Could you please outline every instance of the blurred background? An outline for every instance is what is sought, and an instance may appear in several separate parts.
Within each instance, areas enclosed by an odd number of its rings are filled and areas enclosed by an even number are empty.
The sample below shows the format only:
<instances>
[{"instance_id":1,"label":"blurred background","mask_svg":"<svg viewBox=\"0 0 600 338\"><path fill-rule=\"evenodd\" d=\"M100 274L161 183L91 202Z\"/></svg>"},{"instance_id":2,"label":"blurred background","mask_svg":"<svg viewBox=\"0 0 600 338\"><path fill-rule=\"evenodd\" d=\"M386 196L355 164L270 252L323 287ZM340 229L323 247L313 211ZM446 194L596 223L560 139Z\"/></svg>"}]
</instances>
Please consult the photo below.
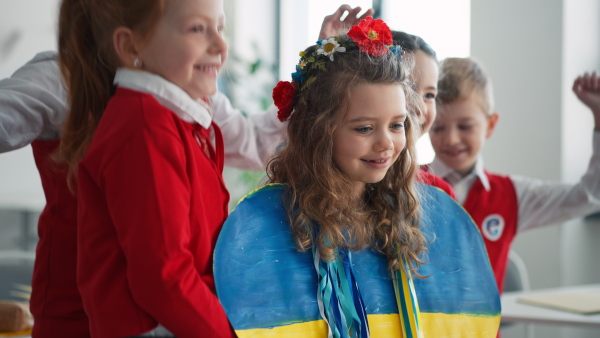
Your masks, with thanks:
<instances>
[{"instance_id":1,"label":"blurred background","mask_svg":"<svg viewBox=\"0 0 600 338\"><path fill-rule=\"evenodd\" d=\"M277 80L288 80L298 60L298 52L317 40L323 17L332 13L342 4L376 9L376 16L385 20L392 29L420 35L436 50L439 59L451 56L471 56L480 60L493 80L497 109L500 119L495 135L487 144L484 155L488 169L494 172L516 174L569 183L577 182L585 170L591 153L592 115L573 95L570 88L575 77L585 71L600 70L600 3L596 0L372 0L348 1L322 0L225 0L227 21L226 36L230 46L230 56L219 80L220 90L228 95L234 105L248 115L264 110L272 104L271 91ZM591 216L563 224L527 232L519 236L513 247L525 261L533 289L600 282L600 219ZM0 251L33 252L37 241L36 222L45 202L30 146L16 151L0 155ZM7 77L39 51L56 50L56 22L59 0L0 0L0 78ZM225 178L232 197L232 207L247 192L259 186L264 174L226 168ZM600 330L542 325L534 325L535 337L600 337ZM419 146L419 162L428 163L434 157L427 137L422 137ZM526 337L517 326L504 333L504 337Z\"/></svg>"}]
</instances>

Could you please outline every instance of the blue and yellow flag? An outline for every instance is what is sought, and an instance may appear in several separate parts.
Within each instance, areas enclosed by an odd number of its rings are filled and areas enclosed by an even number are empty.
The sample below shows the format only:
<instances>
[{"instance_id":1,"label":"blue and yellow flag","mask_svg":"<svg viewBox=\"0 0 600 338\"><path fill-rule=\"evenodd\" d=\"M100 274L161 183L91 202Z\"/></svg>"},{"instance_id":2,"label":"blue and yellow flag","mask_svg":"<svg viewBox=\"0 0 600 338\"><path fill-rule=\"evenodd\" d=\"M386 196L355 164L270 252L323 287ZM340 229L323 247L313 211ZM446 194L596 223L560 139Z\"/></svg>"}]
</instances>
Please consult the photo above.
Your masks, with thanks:
<instances>
[{"instance_id":1,"label":"blue and yellow flag","mask_svg":"<svg viewBox=\"0 0 600 338\"><path fill-rule=\"evenodd\" d=\"M464 209L442 191L429 186L418 185L422 193L423 221L422 230L430 241L426 258L427 264L420 267L419 273L427 278L405 278L406 283L395 284L388 274L386 258L372 250L352 252L351 269L362 298L362 303L368 319L370 337L474 337L496 337L500 320L500 299L491 268L479 230ZM319 279L311 251L304 253L296 251L282 198L286 185L268 185L248 194L236 207L225 223L218 240L214 258L214 272L218 296L238 336L245 337L327 337L331 331L319 310L318 283ZM406 313L402 310L421 315L402 318Z\"/></svg>"}]
</instances>

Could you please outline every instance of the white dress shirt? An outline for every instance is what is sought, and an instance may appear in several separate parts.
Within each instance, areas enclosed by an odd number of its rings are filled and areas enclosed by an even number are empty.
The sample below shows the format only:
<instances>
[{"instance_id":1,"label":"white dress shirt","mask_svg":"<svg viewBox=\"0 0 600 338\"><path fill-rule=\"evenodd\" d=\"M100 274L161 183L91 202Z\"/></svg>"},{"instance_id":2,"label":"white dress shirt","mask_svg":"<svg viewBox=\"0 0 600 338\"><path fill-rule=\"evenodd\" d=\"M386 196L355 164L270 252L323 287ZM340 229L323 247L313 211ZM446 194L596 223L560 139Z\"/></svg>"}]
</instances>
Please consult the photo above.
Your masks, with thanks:
<instances>
[{"instance_id":1,"label":"white dress shirt","mask_svg":"<svg viewBox=\"0 0 600 338\"><path fill-rule=\"evenodd\" d=\"M516 175L509 175L516 190L518 207L518 215L517 232L538 227L560 223L574 218L581 217L600 211L600 131L594 131L593 138L593 152L586 172L577 184L567 184L524 177ZM490 190L490 184L484 172L483 158L479 157L473 170L466 176L462 177L436 157L429 166L432 173L446 180L453 186L459 203L463 205L473 184L479 179L486 190Z\"/></svg>"}]
</instances>

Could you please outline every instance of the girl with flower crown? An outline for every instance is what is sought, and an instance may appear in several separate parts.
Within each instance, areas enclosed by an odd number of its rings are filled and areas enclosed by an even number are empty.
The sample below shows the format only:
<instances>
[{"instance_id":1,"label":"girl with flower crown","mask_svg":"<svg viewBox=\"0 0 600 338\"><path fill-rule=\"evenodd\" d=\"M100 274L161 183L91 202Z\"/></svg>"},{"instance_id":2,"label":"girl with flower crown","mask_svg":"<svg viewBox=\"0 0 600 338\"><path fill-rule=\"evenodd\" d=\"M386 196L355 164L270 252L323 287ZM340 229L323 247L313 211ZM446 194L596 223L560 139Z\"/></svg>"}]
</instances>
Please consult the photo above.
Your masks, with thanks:
<instances>
[{"instance_id":1,"label":"girl with flower crown","mask_svg":"<svg viewBox=\"0 0 600 338\"><path fill-rule=\"evenodd\" d=\"M414 183L418 167L415 155L415 140L421 133L412 111L421 107L409 79L411 63L392 42L391 32L384 22L369 17L352 27L347 34L324 39L300 53L300 60L291 82L281 81L272 91L279 119L288 122L287 142L268 164L269 185L247 195L230 215L220 235L215 252L215 278L218 295L238 336L368 337L373 336L422 337L428 332L431 337L449 337L466 330L464 337L495 337L499 321L499 298L479 234L466 213L444 192ZM441 216L445 211L454 216L444 224ZM464 244L464 259L454 256ZM462 223L454 228L446 225L454 219ZM459 295L465 288L473 290L469 295ZM483 306L476 309L468 307L476 303ZM429 312L422 316L421 305ZM436 308L434 304L444 304L444 309Z\"/></svg>"},{"instance_id":2,"label":"girl with flower crown","mask_svg":"<svg viewBox=\"0 0 600 338\"><path fill-rule=\"evenodd\" d=\"M279 120L289 121L287 145L277 153L268 165L269 182L285 183L290 186L289 206L291 226L300 251L315 246L324 260L333 258L337 247L359 250L371 245L388 256L390 269L400 270L403 265L398 256L404 256L411 270L423 263L418 257L425 248L425 241L419 230L419 201L414 186L414 174L417 168L414 146L418 127L408 113L408 108L416 102L414 93L409 85L407 65L401 61L401 54L388 48L392 36L383 21L369 18L343 36L325 39L301 53L302 59L292 82L280 82L274 90L274 102L279 108ZM319 223L318 229L310 224Z\"/></svg>"},{"instance_id":3,"label":"girl with flower crown","mask_svg":"<svg viewBox=\"0 0 600 338\"><path fill-rule=\"evenodd\" d=\"M422 262L418 255L425 249L426 242L419 228L419 201L414 186L414 174L417 169L414 148L417 132L415 123L407 112L415 97L408 81L407 65L403 63L397 50L390 50L391 36L383 21L369 18L350 30L347 36L332 37L321 41L301 54L302 58L292 83L281 82L274 90L275 103L280 109L280 120L289 120L287 145L273 158L268 167L269 181L290 185L286 200L292 232L299 251L312 249L322 262L330 262L347 255L348 249L357 250L372 247L387 257L390 271L414 272ZM330 324L341 331L340 323L331 312L326 315ZM368 330L364 322L356 330L359 334Z\"/></svg>"}]
</instances>

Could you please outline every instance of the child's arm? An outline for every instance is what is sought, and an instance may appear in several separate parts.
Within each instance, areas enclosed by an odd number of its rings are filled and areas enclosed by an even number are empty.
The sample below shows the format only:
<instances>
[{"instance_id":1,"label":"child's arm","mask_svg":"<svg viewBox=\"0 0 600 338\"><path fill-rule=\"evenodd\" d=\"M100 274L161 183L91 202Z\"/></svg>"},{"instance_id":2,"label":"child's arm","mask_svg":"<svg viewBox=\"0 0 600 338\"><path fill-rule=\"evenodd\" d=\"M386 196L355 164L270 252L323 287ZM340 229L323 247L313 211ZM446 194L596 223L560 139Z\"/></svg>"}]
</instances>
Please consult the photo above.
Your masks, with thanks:
<instances>
[{"instance_id":1,"label":"child's arm","mask_svg":"<svg viewBox=\"0 0 600 338\"><path fill-rule=\"evenodd\" d=\"M600 78L595 71L592 73L586 73L578 77L573 84L573 91L579 99L583 103L590 108L594 116L595 130L600 131Z\"/></svg>"},{"instance_id":2,"label":"child's arm","mask_svg":"<svg viewBox=\"0 0 600 338\"><path fill-rule=\"evenodd\" d=\"M276 106L273 106L265 112L250 114L246 118L240 110L233 107L227 97L221 93L217 93L211 97L214 122L220 127L223 135L225 152L225 165L245 170L249 170L264 171L265 166L267 161L275 151L276 146L282 142L282 135L287 124L280 122L277 118Z\"/></svg>"},{"instance_id":3,"label":"child's arm","mask_svg":"<svg viewBox=\"0 0 600 338\"><path fill-rule=\"evenodd\" d=\"M319 41L339 34L339 31L346 28L349 28L368 16L373 16L374 10L369 8L364 14L357 18L358 13L362 10L360 7L351 8L349 5L344 4L339 7L333 14L329 15L324 18L319 36ZM343 15L347 10L348 14L344 19L345 20L340 20Z\"/></svg>"},{"instance_id":4,"label":"child's arm","mask_svg":"<svg viewBox=\"0 0 600 338\"><path fill-rule=\"evenodd\" d=\"M17 149L26 146L36 139L50 140L58 138L61 126L66 116L67 97L58 65L55 52L44 52L38 54L30 61L17 70L12 76L0 81L0 153Z\"/></svg>"},{"instance_id":5,"label":"child's arm","mask_svg":"<svg viewBox=\"0 0 600 338\"><path fill-rule=\"evenodd\" d=\"M573 84L573 91L582 102L591 109L594 117L595 127L593 138L593 152L586 172L577 184L565 184L515 176L511 176L517 193L519 208L518 232L531 228L559 223L600 211L600 79L595 71L591 74L586 73L575 80Z\"/></svg>"}]
</instances>

